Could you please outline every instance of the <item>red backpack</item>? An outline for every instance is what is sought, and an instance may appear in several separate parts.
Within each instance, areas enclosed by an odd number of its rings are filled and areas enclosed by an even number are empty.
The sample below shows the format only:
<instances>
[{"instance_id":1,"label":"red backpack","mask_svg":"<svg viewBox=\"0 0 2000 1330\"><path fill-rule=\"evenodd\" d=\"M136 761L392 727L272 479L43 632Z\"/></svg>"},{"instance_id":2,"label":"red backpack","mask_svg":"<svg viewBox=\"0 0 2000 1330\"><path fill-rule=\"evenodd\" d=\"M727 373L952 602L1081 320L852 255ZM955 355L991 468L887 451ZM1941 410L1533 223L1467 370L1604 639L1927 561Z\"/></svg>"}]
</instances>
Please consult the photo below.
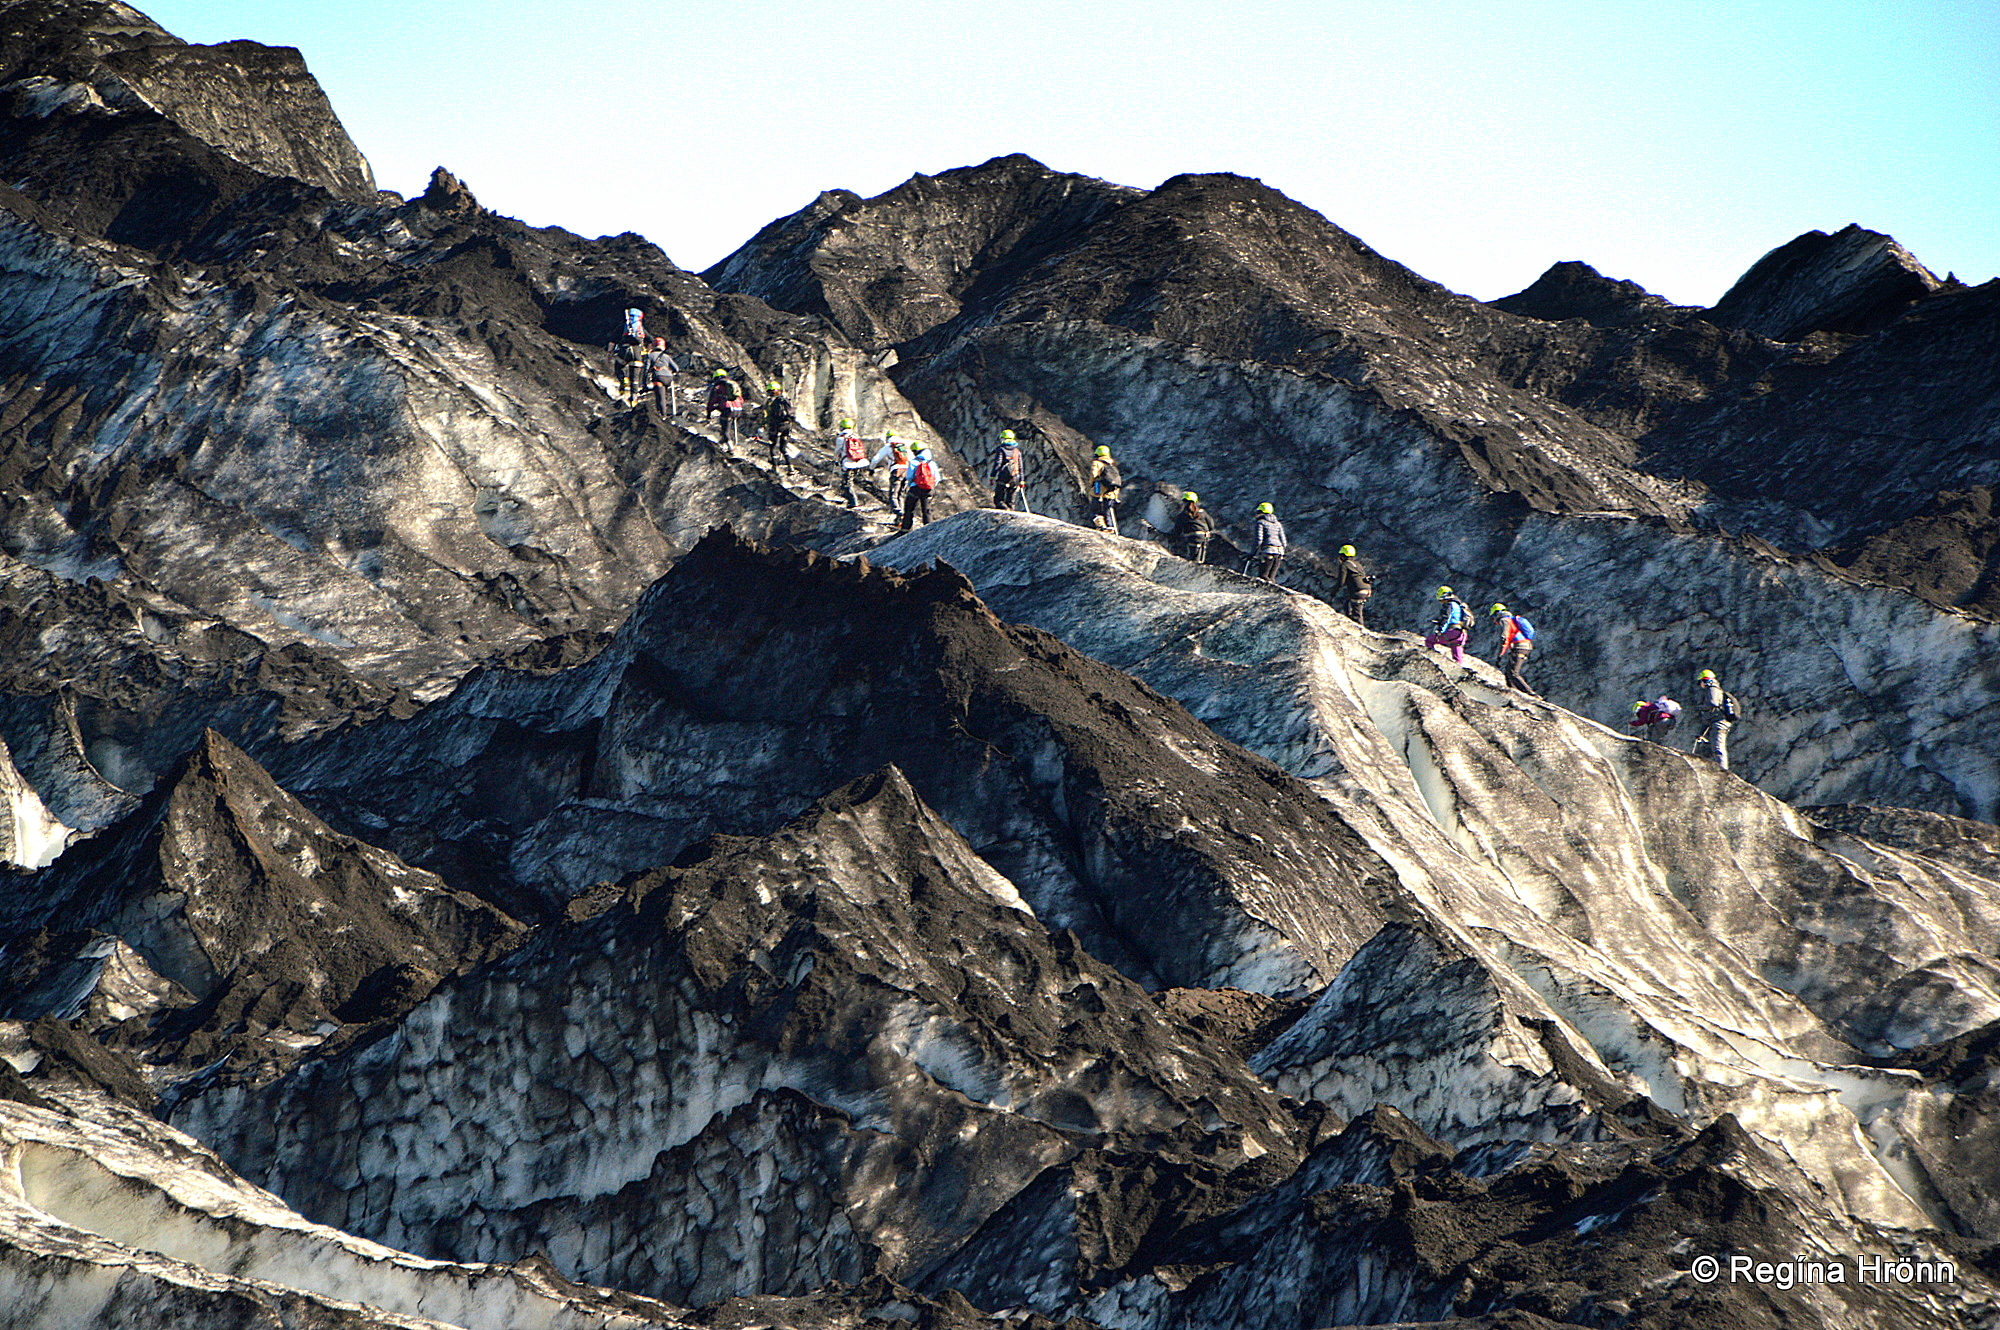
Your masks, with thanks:
<instances>
[{"instance_id":1,"label":"red backpack","mask_svg":"<svg viewBox=\"0 0 2000 1330\"><path fill-rule=\"evenodd\" d=\"M912 483L916 489L926 491L935 490L938 474L935 463L931 460L925 459L917 463L912 479Z\"/></svg>"},{"instance_id":2,"label":"red backpack","mask_svg":"<svg viewBox=\"0 0 2000 1330\"><path fill-rule=\"evenodd\" d=\"M844 455L846 460L852 462L860 462L865 460L866 453L862 441L858 436L850 434L845 437L844 448Z\"/></svg>"}]
</instances>

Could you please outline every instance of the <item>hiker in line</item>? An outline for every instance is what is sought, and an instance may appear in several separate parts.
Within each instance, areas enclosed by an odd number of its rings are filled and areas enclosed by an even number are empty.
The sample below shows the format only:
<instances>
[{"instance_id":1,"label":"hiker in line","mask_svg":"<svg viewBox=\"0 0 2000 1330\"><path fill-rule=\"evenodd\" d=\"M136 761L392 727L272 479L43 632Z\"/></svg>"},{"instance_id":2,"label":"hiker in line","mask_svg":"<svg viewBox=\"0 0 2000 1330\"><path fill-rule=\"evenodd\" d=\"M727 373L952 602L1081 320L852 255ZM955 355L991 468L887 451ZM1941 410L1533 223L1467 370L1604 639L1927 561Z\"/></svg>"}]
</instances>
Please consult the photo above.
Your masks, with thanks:
<instances>
[{"instance_id":1,"label":"hiker in line","mask_svg":"<svg viewBox=\"0 0 2000 1330\"><path fill-rule=\"evenodd\" d=\"M1681 704L1663 695L1654 701L1640 700L1633 703L1633 714L1629 723L1633 728L1640 729L1644 738L1654 743L1665 743L1667 736L1676 725L1682 710Z\"/></svg>"},{"instance_id":2,"label":"hiker in line","mask_svg":"<svg viewBox=\"0 0 2000 1330\"><path fill-rule=\"evenodd\" d=\"M889 507L892 514L900 511L907 486L909 470L913 462L911 446L892 431L885 438L883 445L868 462L870 468L886 465L888 469L884 481L884 489Z\"/></svg>"},{"instance_id":3,"label":"hiker in line","mask_svg":"<svg viewBox=\"0 0 2000 1330\"><path fill-rule=\"evenodd\" d=\"M1002 430L999 445L995 452L989 474L993 485L993 507L1014 512L1018 502L1023 508L1024 460L1014 430Z\"/></svg>"},{"instance_id":4,"label":"hiker in line","mask_svg":"<svg viewBox=\"0 0 2000 1330\"><path fill-rule=\"evenodd\" d=\"M1182 557L1198 564L1205 564L1208 547L1214 533L1214 522L1209 513L1200 506L1198 494L1191 490L1182 493L1182 506L1176 513L1172 532Z\"/></svg>"},{"instance_id":5,"label":"hiker in line","mask_svg":"<svg viewBox=\"0 0 2000 1330\"><path fill-rule=\"evenodd\" d=\"M1703 668L1695 680L1702 693L1698 704L1705 726L1694 740L1693 751L1699 755L1705 750L1724 771L1729 770L1728 737L1734 723L1741 718L1741 704L1737 698L1723 689L1714 671Z\"/></svg>"},{"instance_id":6,"label":"hiker in line","mask_svg":"<svg viewBox=\"0 0 2000 1330\"><path fill-rule=\"evenodd\" d=\"M1431 633L1425 637L1425 648L1448 647L1455 663L1462 663L1473 619L1469 606L1448 586L1439 586L1435 595L1438 606Z\"/></svg>"},{"instance_id":7,"label":"hiker in line","mask_svg":"<svg viewBox=\"0 0 2000 1330\"><path fill-rule=\"evenodd\" d=\"M1511 612L1505 604L1496 603L1489 609L1502 633L1502 642L1497 658L1508 686L1533 698L1540 698L1525 682L1520 671L1535 647L1535 630L1531 622L1523 616Z\"/></svg>"},{"instance_id":8,"label":"hiker in line","mask_svg":"<svg viewBox=\"0 0 2000 1330\"><path fill-rule=\"evenodd\" d=\"M872 466L864 443L856 431L852 419L841 419L834 443L835 458L840 468L841 480L847 508L855 508L859 505L854 484L856 472Z\"/></svg>"},{"instance_id":9,"label":"hiker in line","mask_svg":"<svg viewBox=\"0 0 2000 1330\"><path fill-rule=\"evenodd\" d=\"M928 448L919 446L908 469L908 487L902 516L898 531L909 531L914 517L921 510L923 525L931 520L930 499L938 484L939 472Z\"/></svg>"},{"instance_id":10,"label":"hiker in line","mask_svg":"<svg viewBox=\"0 0 2000 1330\"><path fill-rule=\"evenodd\" d=\"M1365 627L1366 606L1373 593L1373 578L1359 561L1354 545L1342 545L1339 550L1338 575L1334 590L1342 599L1342 611L1359 626Z\"/></svg>"},{"instance_id":11,"label":"hiker in line","mask_svg":"<svg viewBox=\"0 0 2000 1330\"><path fill-rule=\"evenodd\" d=\"M773 381L765 385L769 398L764 409L765 432L774 468L786 466L789 435L795 420L794 408L783 392L780 383Z\"/></svg>"},{"instance_id":12,"label":"hiker in line","mask_svg":"<svg viewBox=\"0 0 2000 1330\"><path fill-rule=\"evenodd\" d=\"M650 383L657 411L670 420L677 419L677 403L673 380L680 372L680 366L669 351L664 337L654 337L652 347L643 360L644 377Z\"/></svg>"},{"instance_id":13,"label":"hiker in line","mask_svg":"<svg viewBox=\"0 0 2000 1330\"><path fill-rule=\"evenodd\" d=\"M1274 507L1270 502L1258 504L1258 516L1255 528L1254 548L1258 561L1258 577L1268 582L1275 582L1287 548L1286 534L1281 522L1276 518Z\"/></svg>"},{"instance_id":14,"label":"hiker in line","mask_svg":"<svg viewBox=\"0 0 2000 1330\"><path fill-rule=\"evenodd\" d=\"M713 371L707 394L703 426L711 415L719 417L718 439L725 447L735 442L735 412L741 407L740 392L725 370L719 368Z\"/></svg>"},{"instance_id":15,"label":"hiker in line","mask_svg":"<svg viewBox=\"0 0 2000 1330\"><path fill-rule=\"evenodd\" d=\"M644 360L650 343L644 324L644 312L638 308L626 308L623 312L624 330L618 346L618 362L620 394L635 405L642 398L646 382Z\"/></svg>"},{"instance_id":16,"label":"hiker in line","mask_svg":"<svg viewBox=\"0 0 2000 1330\"><path fill-rule=\"evenodd\" d=\"M1122 473L1108 446L1098 445L1094 451L1094 457L1088 483L1088 492L1091 502L1094 526L1114 534L1118 533L1116 509L1122 486Z\"/></svg>"}]
</instances>

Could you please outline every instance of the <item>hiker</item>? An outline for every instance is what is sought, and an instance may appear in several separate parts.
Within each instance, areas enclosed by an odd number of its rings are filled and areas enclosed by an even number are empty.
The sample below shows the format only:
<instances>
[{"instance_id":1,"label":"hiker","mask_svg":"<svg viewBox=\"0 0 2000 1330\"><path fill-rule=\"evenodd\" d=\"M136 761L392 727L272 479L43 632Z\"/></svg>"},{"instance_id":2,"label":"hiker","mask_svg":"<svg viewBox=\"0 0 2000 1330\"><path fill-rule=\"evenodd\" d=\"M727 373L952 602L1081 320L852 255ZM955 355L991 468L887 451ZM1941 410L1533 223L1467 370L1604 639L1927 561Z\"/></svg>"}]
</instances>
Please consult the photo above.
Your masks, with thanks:
<instances>
[{"instance_id":1,"label":"hiker","mask_svg":"<svg viewBox=\"0 0 2000 1330\"><path fill-rule=\"evenodd\" d=\"M1094 451L1094 457L1088 483L1088 490L1093 514L1092 525L1114 534L1118 534L1116 509L1122 486L1122 473L1108 446L1098 445Z\"/></svg>"},{"instance_id":2,"label":"hiker","mask_svg":"<svg viewBox=\"0 0 2000 1330\"><path fill-rule=\"evenodd\" d=\"M1339 550L1338 574L1334 590L1343 600L1342 611L1359 626L1365 627L1366 606L1373 593L1373 578L1359 561L1354 545L1342 545Z\"/></svg>"},{"instance_id":3,"label":"hiker","mask_svg":"<svg viewBox=\"0 0 2000 1330\"><path fill-rule=\"evenodd\" d=\"M867 463L870 468L886 465L888 469L884 482L884 489L891 512L896 514L900 510L906 487L910 468L913 463L911 446L892 431L885 438L883 445Z\"/></svg>"},{"instance_id":4,"label":"hiker","mask_svg":"<svg viewBox=\"0 0 2000 1330\"><path fill-rule=\"evenodd\" d=\"M644 326L643 310L636 308L627 308L623 311L624 329L614 348L620 397L634 403L640 400L644 390L644 362L648 341Z\"/></svg>"},{"instance_id":5,"label":"hiker","mask_svg":"<svg viewBox=\"0 0 2000 1330\"><path fill-rule=\"evenodd\" d=\"M1469 608L1449 586L1440 586L1435 593L1438 608L1431 632L1425 639L1426 649L1433 649L1440 646L1448 647L1455 663L1462 663L1473 619Z\"/></svg>"},{"instance_id":6,"label":"hiker","mask_svg":"<svg viewBox=\"0 0 2000 1330\"><path fill-rule=\"evenodd\" d=\"M1496 603L1489 609L1502 633L1502 642L1497 658L1508 686L1531 697L1539 698L1522 677L1521 668L1534 650L1535 630L1531 622L1524 617L1510 611L1506 604Z\"/></svg>"},{"instance_id":7,"label":"hiker","mask_svg":"<svg viewBox=\"0 0 2000 1330\"><path fill-rule=\"evenodd\" d=\"M646 355L643 362L644 377L650 383L657 411L671 420L677 418L677 404L673 380L680 371L678 363L669 351L664 337L655 337L652 341L652 348Z\"/></svg>"},{"instance_id":8,"label":"hiker","mask_svg":"<svg viewBox=\"0 0 2000 1330\"><path fill-rule=\"evenodd\" d=\"M1274 584L1287 548L1286 534L1281 522L1276 518L1274 507L1270 502L1259 503L1254 536L1254 548L1259 564L1257 577Z\"/></svg>"},{"instance_id":9,"label":"hiker","mask_svg":"<svg viewBox=\"0 0 2000 1330\"><path fill-rule=\"evenodd\" d=\"M1704 727L1694 740L1693 751L1699 755L1705 750L1724 771L1729 770L1728 737L1734 723L1741 719L1742 711L1740 701L1732 694L1724 690L1713 670L1704 669L1699 672L1696 682L1701 694L1699 705Z\"/></svg>"},{"instance_id":10,"label":"hiker","mask_svg":"<svg viewBox=\"0 0 2000 1330\"><path fill-rule=\"evenodd\" d=\"M847 506L851 509L858 507L858 500L854 486L855 472L869 468L871 464L865 445L855 429L853 419L842 419L836 432L834 445L835 457L840 469L842 486Z\"/></svg>"},{"instance_id":11,"label":"hiker","mask_svg":"<svg viewBox=\"0 0 2000 1330\"><path fill-rule=\"evenodd\" d=\"M1019 501L1024 509L1024 462L1022 452L1013 429L1002 430L999 446L995 452L989 475L993 484L993 507L1014 512Z\"/></svg>"},{"instance_id":12,"label":"hiker","mask_svg":"<svg viewBox=\"0 0 2000 1330\"><path fill-rule=\"evenodd\" d=\"M765 432L774 468L787 465L787 450L790 432L795 420L794 408L783 392L780 383L773 381L766 384L766 390L770 395L764 409Z\"/></svg>"},{"instance_id":13,"label":"hiker","mask_svg":"<svg viewBox=\"0 0 2000 1330\"><path fill-rule=\"evenodd\" d=\"M930 522L930 499L938 484L939 472L928 448L919 446L908 469L908 485L902 517L897 530L910 531L915 514L921 511L923 525Z\"/></svg>"},{"instance_id":14,"label":"hiker","mask_svg":"<svg viewBox=\"0 0 2000 1330\"><path fill-rule=\"evenodd\" d=\"M1640 700L1633 703L1633 715L1629 723L1634 728L1642 730L1644 738L1654 743L1665 743L1667 734L1675 727L1682 709L1679 703L1663 695L1654 701Z\"/></svg>"},{"instance_id":15,"label":"hiker","mask_svg":"<svg viewBox=\"0 0 2000 1330\"><path fill-rule=\"evenodd\" d=\"M725 370L719 368L713 371L707 393L704 426L711 415L719 417L718 440L726 446L734 443L734 425L735 413L741 406L740 392Z\"/></svg>"},{"instance_id":16,"label":"hiker","mask_svg":"<svg viewBox=\"0 0 2000 1330\"><path fill-rule=\"evenodd\" d=\"M1214 533L1214 522L1209 513L1200 506L1198 493L1191 490L1182 493L1182 506L1176 513L1172 533L1179 546L1182 557L1198 564L1205 564L1207 549Z\"/></svg>"}]
</instances>

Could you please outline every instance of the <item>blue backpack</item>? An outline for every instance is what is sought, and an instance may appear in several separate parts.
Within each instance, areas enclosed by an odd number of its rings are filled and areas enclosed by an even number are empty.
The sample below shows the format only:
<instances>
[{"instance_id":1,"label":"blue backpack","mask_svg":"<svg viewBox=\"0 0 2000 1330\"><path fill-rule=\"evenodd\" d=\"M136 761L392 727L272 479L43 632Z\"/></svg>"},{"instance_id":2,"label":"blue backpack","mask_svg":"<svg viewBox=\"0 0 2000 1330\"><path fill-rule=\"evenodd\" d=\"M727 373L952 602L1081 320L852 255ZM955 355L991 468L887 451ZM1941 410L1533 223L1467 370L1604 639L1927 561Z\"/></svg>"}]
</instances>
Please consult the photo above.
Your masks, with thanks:
<instances>
[{"instance_id":1,"label":"blue backpack","mask_svg":"<svg viewBox=\"0 0 2000 1330\"><path fill-rule=\"evenodd\" d=\"M1532 623L1524 617L1519 615L1512 615L1518 636L1531 643L1535 640L1536 634Z\"/></svg>"}]
</instances>

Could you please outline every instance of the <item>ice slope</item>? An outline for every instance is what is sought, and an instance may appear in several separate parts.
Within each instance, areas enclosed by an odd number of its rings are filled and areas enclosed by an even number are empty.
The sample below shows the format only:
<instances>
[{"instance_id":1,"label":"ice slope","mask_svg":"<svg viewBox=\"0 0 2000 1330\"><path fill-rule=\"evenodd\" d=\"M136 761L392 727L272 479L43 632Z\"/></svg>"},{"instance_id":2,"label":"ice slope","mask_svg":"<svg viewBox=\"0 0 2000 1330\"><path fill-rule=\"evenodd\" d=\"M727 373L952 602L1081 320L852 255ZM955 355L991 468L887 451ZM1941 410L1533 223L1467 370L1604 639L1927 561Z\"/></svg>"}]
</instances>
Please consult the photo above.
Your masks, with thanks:
<instances>
[{"instance_id":1,"label":"ice slope","mask_svg":"<svg viewBox=\"0 0 2000 1330\"><path fill-rule=\"evenodd\" d=\"M1160 547L1034 517L988 511L959 516L880 547L872 557L898 567L948 561L1004 616L1044 628L1174 696L1214 728L1307 779L1393 870L1413 913L1364 947L1301 1023L1258 1057L1278 1086L1353 1114L1386 1101L1449 1143L1576 1132L1598 1075L1698 1124L1726 1112L1863 1218L1893 1225L1950 1219L1883 1125L1918 1084L1913 1073L1862 1066L1872 1057L1952 1037L2000 1017L1994 956L2000 936L2000 876L1822 829L1739 778L1684 753L1640 742L1503 688L1485 663L1457 667L1404 635L1364 632L1317 600L1167 556Z\"/></svg>"},{"instance_id":2,"label":"ice slope","mask_svg":"<svg viewBox=\"0 0 2000 1330\"><path fill-rule=\"evenodd\" d=\"M0 744L0 861L27 868L39 868L54 860L68 842L72 832L50 813L35 789L21 776L4 744Z\"/></svg>"},{"instance_id":3,"label":"ice slope","mask_svg":"<svg viewBox=\"0 0 2000 1330\"><path fill-rule=\"evenodd\" d=\"M286 1327L399 1327L408 1330L624 1330L688 1325L670 1306L568 1283L534 1262L499 1266L428 1261L306 1221L279 1200L239 1179L199 1143L159 1122L100 1100L71 1094L33 1106L0 1098L0 1298L6 1325L24 1330L67 1330L71 1327Z\"/></svg>"}]
</instances>

